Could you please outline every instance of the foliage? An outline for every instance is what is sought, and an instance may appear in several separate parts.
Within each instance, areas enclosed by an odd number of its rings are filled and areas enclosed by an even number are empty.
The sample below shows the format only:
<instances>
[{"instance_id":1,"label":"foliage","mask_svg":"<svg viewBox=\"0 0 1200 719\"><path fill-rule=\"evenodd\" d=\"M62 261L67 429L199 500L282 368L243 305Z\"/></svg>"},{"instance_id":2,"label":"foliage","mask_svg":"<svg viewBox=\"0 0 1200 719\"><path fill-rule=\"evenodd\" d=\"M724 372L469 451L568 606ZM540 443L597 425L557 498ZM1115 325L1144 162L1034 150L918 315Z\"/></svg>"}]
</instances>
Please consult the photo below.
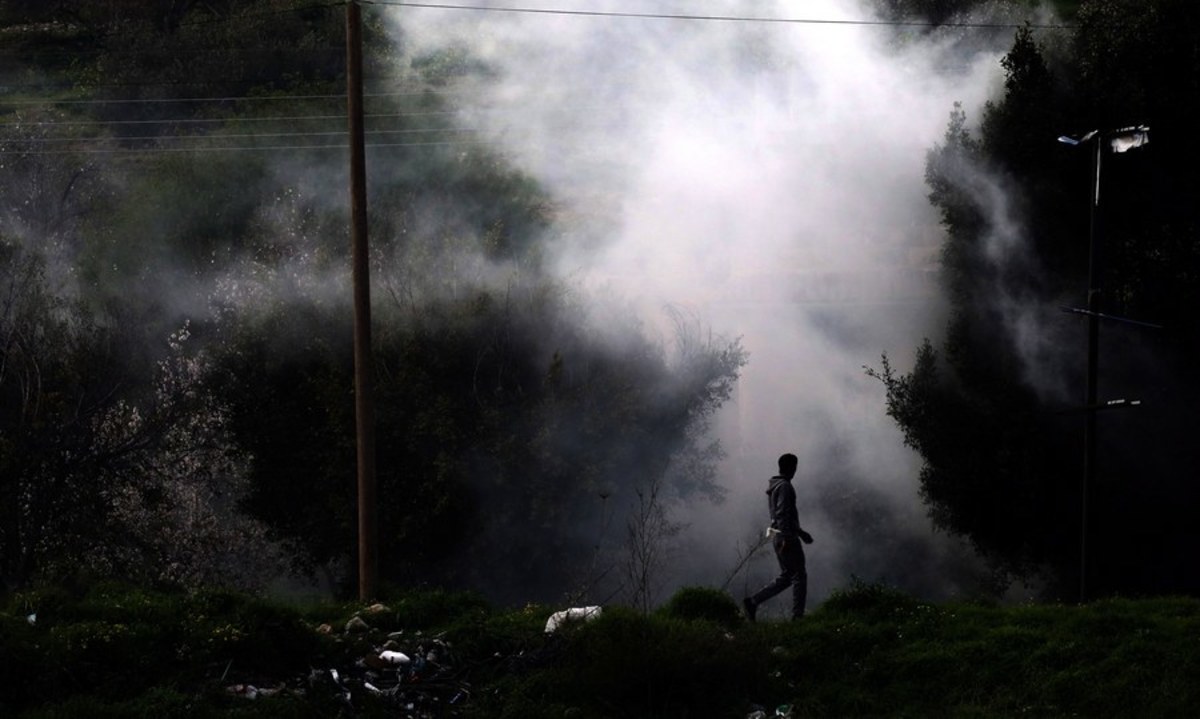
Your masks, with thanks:
<instances>
[{"instance_id":1,"label":"foliage","mask_svg":"<svg viewBox=\"0 0 1200 719\"><path fill-rule=\"evenodd\" d=\"M39 259L18 250L1 258L12 298L4 337L39 342L7 353L0 389L30 412L10 415L0 449L4 488L29 499L4 510L4 580L21 585L40 574L60 576L85 566L94 577L120 573L155 583L262 585L282 573L283 543L296 551L292 564L338 590L355 545L354 431L345 209L329 188L346 186L341 152L303 146L310 133L329 134L328 116L344 71L344 27L337 8L258 0L249 3L207 2L60 3L54 19L21 2L0 6L2 30L30 50L18 69L41 83L19 91L30 99L4 114L0 228L16 247L43 247ZM663 511L685 497L717 498L712 468L722 453L706 432L712 412L725 400L745 357L738 345L681 323L675 348L651 343L634 322L611 328L589 316L585 303L540 264L552 245L553 201L535 181L484 147L431 134L428 118L454 116L444 85L490 71L463 49L410 58L388 39L379 10L364 12L367 75L406 91L372 96L372 112L392 119L387 130L428 139L373 148L369 172L374 306L378 469L384 579L412 587L429 582L485 588L490 597L519 600L585 591L617 561L613 537L602 561L596 548L617 504L631 508L635 487L661 482ZM17 369L42 380L40 396L15 379ZM258 152L282 141L297 143L296 153Z\"/></svg>"},{"instance_id":2,"label":"foliage","mask_svg":"<svg viewBox=\"0 0 1200 719\"><path fill-rule=\"evenodd\" d=\"M227 444L224 410L218 398L198 388L207 366L202 355L189 355L184 348L188 335L186 328L171 336L167 355L154 370L154 384L141 393L122 390L134 382L119 350L126 337L117 322L98 323L84 307L55 297L48 290L42 257L6 244L0 274L5 300L0 313L0 386L7 409L0 430L0 490L14 501L6 502L0 533L3 583L19 586L39 574L63 576L78 572L143 577L151 581L255 585L270 551L259 527L231 516L229 503L237 501L243 458ZM254 554L242 556L253 544Z\"/></svg>"},{"instance_id":3,"label":"foliage","mask_svg":"<svg viewBox=\"0 0 1200 719\"><path fill-rule=\"evenodd\" d=\"M489 702L479 707L481 717L491 710L499 716L552 716L574 706L581 716L598 717L621 711L647 717L691 716L732 716L746 705L746 696L760 692L766 683L767 655L743 636L727 637L723 629L711 624L656 616L645 616L627 609L615 608L579 627L567 637L559 659L553 666L532 673L502 695L498 707Z\"/></svg>"},{"instance_id":4,"label":"foliage","mask_svg":"<svg viewBox=\"0 0 1200 719\"><path fill-rule=\"evenodd\" d=\"M1036 415L1036 405L1027 397L969 389L948 379L930 342L926 341L918 350L914 368L906 375L897 375L884 355L881 370L869 372L883 382L887 391L888 414L903 428L905 444L918 451L924 460L919 477L921 495L936 526L967 538L1001 571L1024 576L1035 575L1048 565L1065 572L1076 548L1077 526L1073 521L1070 475L1053 470L1060 451L1050 440L1054 423ZM1002 386L997 379L988 388Z\"/></svg>"},{"instance_id":5,"label":"foliage","mask_svg":"<svg viewBox=\"0 0 1200 719\"><path fill-rule=\"evenodd\" d=\"M376 346L377 466L383 517L391 517L382 537L385 576L400 582L433 581L488 588L489 596L525 600L571 583L586 536L576 539L578 528L597 526L602 491L632 494L635 482L666 473L672 456L689 457L698 422L722 400L743 358L736 345L697 348L693 364L673 369L648 342L636 341L617 353L603 346L561 293L542 280L543 287L510 286L502 298L487 290L423 306L419 317L384 313ZM333 315L291 305L237 331L224 354L221 385L232 388L234 422L245 446L257 459L247 507L289 535L302 540L318 564L336 560L353 544L352 405L341 389L350 385L345 345L339 349ZM713 485L700 472L685 472L669 488L671 492L711 492Z\"/></svg>"},{"instance_id":6,"label":"foliage","mask_svg":"<svg viewBox=\"0 0 1200 719\"><path fill-rule=\"evenodd\" d=\"M283 675L304 670L319 651L320 639L292 610L237 594L204 592L190 595L177 592L152 591L127 585L102 582L78 593L39 589L6 596L2 628L5 635L0 663L8 669L1 705L14 710L50 704L52 698L78 697L82 704L140 702L155 704L173 690L197 688L220 677L230 666L247 676ZM30 613L37 614L32 624L25 616Z\"/></svg>"},{"instance_id":7,"label":"foliage","mask_svg":"<svg viewBox=\"0 0 1200 719\"><path fill-rule=\"evenodd\" d=\"M1046 571L1051 594L1062 596L1079 578L1080 506L1083 414L1070 414L1083 399L1085 346L1082 320L1054 319L1058 307L1084 306L1090 233L1104 249L1096 258L1105 313L1162 323L1174 329L1160 335L1116 323L1103 324L1099 399L1134 396L1156 406L1151 412L1100 416L1100 470L1090 495L1090 555L1103 558L1089 568L1093 592L1195 591L1200 576L1167 568L1186 566L1195 545L1184 516L1200 499L1187 477L1196 460L1194 444L1181 435L1200 385L1182 367L1193 363L1200 336L1182 310L1197 291L1194 196L1196 139L1182 129L1194 114L1196 6L1169 0L1146 3L1081 2L1074 19L1081 27L1069 38L1020 29L1002 63L1006 76L1003 96L987 105L976 130L956 106L943 142L928 152L925 177L944 229L943 276L952 307L945 343L939 350L925 342L910 373L895 373L885 357L882 368L869 371L886 385L889 411L923 459L921 492L937 525L967 538L1001 570L1026 575ZM1087 152L1055 143L1053 138L1144 123L1152 125L1153 145L1124 155L1104 154L1100 211L1090 228L1088 210L1095 183ZM1151 546L1122 543L1118 527L1155 527Z\"/></svg>"},{"instance_id":8,"label":"foliage","mask_svg":"<svg viewBox=\"0 0 1200 719\"><path fill-rule=\"evenodd\" d=\"M329 70L332 60L340 58L344 31L341 15L328 7L314 6L304 11L270 0L251 2L185 2L82 3L70 9L79 38L93 54L77 66L77 82L83 85L124 83L135 93L146 87L171 88L185 96L200 94L237 95L249 89L277 87L291 78L305 78L313 84L337 79ZM298 65L290 49L305 47L307 60ZM127 52L130 45L139 48L137 53ZM183 76L189 81L181 86L178 80Z\"/></svg>"},{"instance_id":9,"label":"foliage","mask_svg":"<svg viewBox=\"0 0 1200 719\"><path fill-rule=\"evenodd\" d=\"M883 17L893 20L922 21L937 25L953 21L959 17L990 4L981 0L875 0L875 4Z\"/></svg>"},{"instance_id":10,"label":"foliage","mask_svg":"<svg viewBox=\"0 0 1200 719\"><path fill-rule=\"evenodd\" d=\"M855 578L850 586L834 591L822 605L822 611L841 613L858 617L873 616L885 619L890 616L908 611L918 604L913 598L887 586L873 583L865 583Z\"/></svg>"},{"instance_id":11,"label":"foliage","mask_svg":"<svg viewBox=\"0 0 1200 719\"><path fill-rule=\"evenodd\" d=\"M403 591L395 601L388 600L390 606L395 615L395 621L399 626L418 627L444 626L456 622L472 622L490 613L491 605L480 594L473 592L451 592L443 590Z\"/></svg>"},{"instance_id":12,"label":"foliage","mask_svg":"<svg viewBox=\"0 0 1200 719\"><path fill-rule=\"evenodd\" d=\"M658 611L666 616L684 620L703 620L732 630L743 623L742 612L730 596L723 592L705 587L684 587L676 592Z\"/></svg>"},{"instance_id":13,"label":"foliage","mask_svg":"<svg viewBox=\"0 0 1200 719\"><path fill-rule=\"evenodd\" d=\"M608 607L598 619L547 636L542 629L550 607L494 611L474 598L441 592L396 595L388 600L393 615L372 615L374 623L448 640L461 675L470 678L471 696L448 715L471 717L744 716L758 707L790 706L793 716L1109 716L1189 716L1200 696L1192 678L1200 665L1194 638L1200 622L1200 607L1194 599L1104 600L1086 606L930 604L873 584L844 588L801 622L761 622L732 629L710 622ZM2 597L0 610L0 664L7 678L0 692L0 710L14 717L58 717L77 711L93 716L331 716L342 711L333 696L317 688L251 701L230 696L225 687L252 679L261 686L289 685L313 667L351 666L373 650L347 638L320 635L317 623L338 623L363 607L353 603L288 607L227 593L184 594L105 584L81 593L51 586ZM356 690L353 701L361 716L387 715ZM401 619L397 603L427 606L424 619ZM465 617L456 615L461 606L473 607Z\"/></svg>"},{"instance_id":14,"label":"foliage","mask_svg":"<svg viewBox=\"0 0 1200 719\"><path fill-rule=\"evenodd\" d=\"M624 581L624 590L628 605L647 613L656 604L663 580L663 570L671 558L672 541L683 528L682 524L671 519L666 503L662 497L663 481L653 477L647 484L635 486L633 490L637 500L626 522L626 554L619 568Z\"/></svg>"}]
</instances>

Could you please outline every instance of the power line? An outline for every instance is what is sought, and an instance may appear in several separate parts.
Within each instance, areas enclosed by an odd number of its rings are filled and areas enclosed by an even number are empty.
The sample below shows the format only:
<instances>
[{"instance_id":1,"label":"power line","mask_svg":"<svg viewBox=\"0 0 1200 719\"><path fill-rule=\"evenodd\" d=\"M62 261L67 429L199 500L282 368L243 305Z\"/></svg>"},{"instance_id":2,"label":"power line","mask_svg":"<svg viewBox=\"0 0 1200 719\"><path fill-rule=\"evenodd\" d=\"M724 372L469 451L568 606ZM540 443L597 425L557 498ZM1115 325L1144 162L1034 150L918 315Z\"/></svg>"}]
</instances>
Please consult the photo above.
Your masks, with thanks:
<instances>
[{"instance_id":1,"label":"power line","mask_svg":"<svg viewBox=\"0 0 1200 719\"><path fill-rule=\"evenodd\" d=\"M346 94L335 95L237 95L194 97L152 97L124 98L124 100L99 100L95 98L88 100L6 100L0 99L0 107L92 106L99 104L177 104L211 102L277 102L327 100L342 102L346 101ZM363 96L369 98L392 97L418 97L460 95L468 90L444 90L422 89L391 92L368 92ZM0 126L17 124L28 125L55 125L54 120L44 122L0 122ZM180 119L179 122L196 121L223 121L208 119ZM156 122L161 120L127 120L133 122ZM321 120L329 117L325 115L320 115ZM70 124L70 122L58 122L58 124ZM121 120L113 120L109 122L121 122Z\"/></svg>"},{"instance_id":2,"label":"power line","mask_svg":"<svg viewBox=\"0 0 1200 719\"><path fill-rule=\"evenodd\" d=\"M234 133L221 133L197 135L159 135L127 136L116 138L94 137L85 138L71 137L15 139L0 142L32 144L55 144L89 142L104 140L117 140L123 142L146 141L202 141L218 139L249 139L287 137L320 137L345 136L345 131L330 131L324 132ZM367 130L366 135L398 135L444 133L478 133L479 129L447 127L443 128L423 128L388 130Z\"/></svg>"},{"instance_id":3,"label":"power line","mask_svg":"<svg viewBox=\"0 0 1200 719\"><path fill-rule=\"evenodd\" d=\"M262 81L258 79L230 79L226 80L148 82L87 83L37 84L8 84L0 85L0 93L16 94L17 91L62 91L91 90L99 88L159 88L182 87L199 87L241 85L261 86ZM435 90L431 88L420 92L415 91L410 94L448 94L465 92L465 90L447 89ZM383 75L365 77L364 81L372 83L391 82L396 78ZM343 79L337 73L326 77L315 77L305 78L309 82L327 82Z\"/></svg>"},{"instance_id":4,"label":"power line","mask_svg":"<svg viewBox=\"0 0 1200 719\"><path fill-rule=\"evenodd\" d=\"M332 100L345 101L345 94L312 94L314 95L238 96L219 96L172 98L99 99L67 99L23 100L7 101L0 98L0 106L86 105L155 104L219 102L261 102L307 100ZM447 92L432 91L423 91L368 93L363 96L370 98L423 96L430 93L447 94Z\"/></svg>"},{"instance_id":5,"label":"power line","mask_svg":"<svg viewBox=\"0 0 1200 719\"><path fill-rule=\"evenodd\" d=\"M280 121L345 120L345 115L305 115L297 116L245 117L215 118L182 118L127 120L56 121L44 121L32 122L12 121L0 123L0 127L24 126L31 127L80 127L101 125L106 126L173 124L217 124L233 122L242 122L246 123ZM382 116L396 116L391 114Z\"/></svg>"},{"instance_id":6,"label":"power line","mask_svg":"<svg viewBox=\"0 0 1200 719\"><path fill-rule=\"evenodd\" d=\"M344 150L349 149L349 144L301 144L299 145L190 147L184 148L111 148L68 150L44 150L28 151L0 150L0 155L19 155L23 156L42 155L107 155L204 153L213 152L253 152L340 149ZM447 140L439 141L400 143L366 143L367 148L395 148L469 145L474 143L468 140Z\"/></svg>"},{"instance_id":7,"label":"power line","mask_svg":"<svg viewBox=\"0 0 1200 719\"><path fill-rule=\"evenodd\" d=\"M319 100L336 99L345 100L344 95L336 94L318 95L253 96L228 96L169 98L109 99L63 99L27 100L7 101L0 98L0 106L83 105L153 104L246 101L262 102L296 100Z\"/></svg>"},{"instance_id":8,"label":"power line","mask_svg":"<svg viewBox=\"0 0 1200 719\"><path fill-rule=\"evenodd\" d=\"M71 126L78 127L101 125L154 125L215 124L239 122L247 123L266 122L325 121L335 120L344 122L345 114L338 115L313 115L215 118L181 118L130 120L57 121L48 121L28 122L16 121L0 122L0 127L13 127L17 126L34 127L67 127ZM424 111L420 112L385 113L366 113L365 118L385 118L456 115L458 111Z\"/></svg>"},{"instance_id":9,"label":"power line","mask_svg":"<svg viewBox=\"0 0 1200 719\"><path fill-rule=\"evenodd\" d=\"M171 56L188 55L211 55L215 53L271 54L290 53L344 53L344 47L336 46L321 46L299 47L295 46L263 47L204 46L196 47L109 48L80 49L74 51L42 49L33 50L21 49L0 49L0 59L16 58L22 60L49 58L61 58L78 59L83 56L161 55L168 52Z\"/></svg>"},{"instance_id":10,"label":"power line","mask_svg":"<svg viewBox=\"0 0 1200 719\"><path fill-rule=\"evenodd\" d=\"M403 0L361 0L367 4L385 6L506 13L551 15L585 17L734 22L756 23L861 26L926 27L974 28L979 29L1015 29L1025 27L1040 29L1078 29L1077 25L1053 24L982 22L949 22L937 23L929 21L831 19L801 18L785 18L752 16L651 13L611 11L573 10L520 7L498 7L444 3L410 2Z\"/></svg>"}]
</instances>

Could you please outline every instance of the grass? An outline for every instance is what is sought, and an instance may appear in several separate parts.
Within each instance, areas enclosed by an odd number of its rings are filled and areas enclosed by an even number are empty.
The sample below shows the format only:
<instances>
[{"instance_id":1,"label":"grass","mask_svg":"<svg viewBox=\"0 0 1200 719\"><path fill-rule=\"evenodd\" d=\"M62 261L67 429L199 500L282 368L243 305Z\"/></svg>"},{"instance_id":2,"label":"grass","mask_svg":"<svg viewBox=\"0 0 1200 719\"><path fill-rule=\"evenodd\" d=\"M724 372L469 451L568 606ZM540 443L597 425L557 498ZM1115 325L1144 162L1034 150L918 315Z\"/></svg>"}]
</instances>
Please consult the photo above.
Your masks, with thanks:
<instances>
[{"instance_id":1,"label":"grass","mask_svg":"<svg viewBox=\"0 0 1200 719\"><path fill-rule=\"evenodd\" d=\"M1039 605L929 604L877 586L857 586L835 595L799 623L743 623L732 599L710 589L686 588L650 616L612 606L594 620L544 635L545 619L557 606L498 610L475 595L434 591L400 593L372 610L356 602L293 606L225 592L182 593L103 583L77 592L52 587L0 598L0 717L259 717L407 716L400 705L365 692L361 659L376 654L389 635L415 657L435 646L446 672L412 679L429 717L745 717L756 707L791 706L792 717L1191 717L1200 710L1200 600L1181 598L1104 600L1083 606ZM250 702L227 691L234 683L283 688L277 696ZM339 666L354 707L351 711L327 676ZM344 625L357 614L371 629L349 634Z\"/></svg>"}]
</instances>

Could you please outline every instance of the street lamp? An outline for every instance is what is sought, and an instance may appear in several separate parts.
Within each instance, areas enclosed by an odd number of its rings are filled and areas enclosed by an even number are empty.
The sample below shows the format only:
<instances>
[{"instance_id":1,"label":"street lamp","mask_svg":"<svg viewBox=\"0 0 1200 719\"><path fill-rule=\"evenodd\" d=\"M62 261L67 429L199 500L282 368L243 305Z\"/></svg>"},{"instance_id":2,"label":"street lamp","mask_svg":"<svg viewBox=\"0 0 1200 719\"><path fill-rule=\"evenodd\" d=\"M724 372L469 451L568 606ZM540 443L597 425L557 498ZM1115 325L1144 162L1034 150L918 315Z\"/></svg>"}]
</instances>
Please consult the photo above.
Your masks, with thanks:
<instances>
[{"instance_id":1,"label":"street lamp","mask_svg":"<svg viewBox=\"0 0 1200 719\"><path fill-rule=\"evenodd\" d=\"M1085 446L1084 473L1081 488L1080 582L1079 597L1081 603L1086 601L1088 504L1088 490L1095 476L1097 409L1099 320L1103 317L1100 308L1102 274L1100 270L1101 215L1099 211L1101 167L1104 142L1108 142L1113 152L1121 153L1149 142L1149 128L1143 124L1105 133L1095 129L1077 138L1065 135L1059 137L1058 141L1073 147L1094 143L1092 193L1090 213L1088 285L1087 308L1082 313L1088 315L1088 336L1085 414Z\"/></svg>"}]
</instances>

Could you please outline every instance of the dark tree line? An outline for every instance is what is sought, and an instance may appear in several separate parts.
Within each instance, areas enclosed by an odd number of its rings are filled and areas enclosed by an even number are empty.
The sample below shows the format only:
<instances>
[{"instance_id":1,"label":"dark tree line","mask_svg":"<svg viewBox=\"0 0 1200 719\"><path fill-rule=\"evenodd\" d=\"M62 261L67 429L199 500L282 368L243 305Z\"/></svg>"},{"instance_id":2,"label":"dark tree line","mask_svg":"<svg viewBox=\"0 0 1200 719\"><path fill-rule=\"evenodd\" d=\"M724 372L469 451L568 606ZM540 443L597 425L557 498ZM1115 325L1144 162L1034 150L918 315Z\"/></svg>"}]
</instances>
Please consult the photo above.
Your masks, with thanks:
<instances>
[{"instance_id":1,"label":"dark tree line","mask_svg":"<svg viewBox=\"0 0 1200 719\"><path fill-rule=\"evenodd\" d=\"M12 85L12 105L0 106L0 402L0 579L8 588L40 579L115 574L155 582L259 586L295 570L346 583L356 545L354 432L344 155L336 150L170 153L185 132L201 140L245 132L244 118L255 119L256 134L326 128L290 118L329 115L326 89L342 87L341 10L265 1L252 3L57 3L66 15L43 16L19 3L0 3L0 22L32 52L14 74L39 81ZM682 315L672 350L649 339L634 317L617 326L594 315L583 297L541 267L556 207L538 184L480 145L426 143L373 150L369 163L382 573L385 582L473 587L499 599L530 600L586 590L611 572L626 534L622 514L652 485L665 504L691 498L720 499L711 469L721 450L706 437L708 419L727 397L745 356L736 342L711 337ZM407 92L372 102L394 130L424 129L431 113L452 116L440 89L460 74L487 70L453 52L412 58L383 35L378 17L368 14L369 72ZM210 96L234 97L213 103L139 104L140 98ZM118 99L123 102L55 105L58 91L73 99ZM40 152L49 138L66 152ZM126 162L114 151L145 150Z\"/></svg>"},{"instance_id":2,"label":"dark tree line","mask_svg":"<svg viewBox=\"0 0 1200 719\"><path fill-rule=\"evenodd\" d=\"M1163 330L1109 321L1101 326L1099 399L1142 399L1141 408L1099 414L1097 476L1089 494L1088 583L1096 593L1196 592L1200 583L1193 559L1200 546L1193 524L1200 497L1194 482L1198 446L1191 435L1200 387L1194 372L1200 329L1194 314L1200 284L1195 161L1200 150L1194 130L1198 107L1200 12L1192 2L1098 0L1080 3L1070 31L1019 31L1005 60L1005 92L976 119L954 109L944 141L928 153L926 178L947 235L943 253L944 280L954 310L943 346L924 343L910 372L900 373L886 361L878 373L888 387L888 409L923 458L922 492L937 525L970 538L996 565L1014 574L1046 578L1052 595L1073 597L1079 585L1084 442L1082 406L1085 398L1086 317L1061 311L1062 307L1086 307L1092 181L1091 152L1056 142L1056 137L1149 124L1151 144L1128 153L1103 155L1099 223L1102 312L1163 325Z\"/></svg>"},{"instance_id":3,"label":"dark tree line","mask_svg":"<svg viewBox=\"0 0 1200 719\"><path fill-rule=\"evenodd\" d=\"M7 586L84 571L195 585L221 581L250 586L288 568L344 575L354 538L353 420L342 156L337 152L155 154L183 135L237 134L249 117L261 133L325 129L315 122L267 118L327 115L320 96L340 89L342 28L337 10L264 0L260 2L0 3L5 99L0 121L0 577ZM923 458L921 492L937 525L971 540L1002 572L1047 578L1049 593L1070 597L1078 578L1083 417L1084 320L1059 309L1085 303L1091 185L1088 153L1056 143L1057 136L1148 123L1153 141L1132 153L1105 156L1102 192L1104 312L1162 324L1163 330L1107 323L1102 327L1100 398L1142 398L1142 408L1100 416L1100 470L1092 490L1091 583L1099 594L1200 590L1193 520L1200 498L1191 478L1200 450L1189 434L1200 385L1193 377L1200 327L1191 313L1200 292L1195 210L1200 13L1184 0L1065 2L1073 29L1018 31L1004 60L1005 92L975 118L954 107L944 140L928 154L926 180L946 232L943 279L953 308L944 344L924 343L907 373L882 363L889 410ZM710 471L720 452L704 432L745 359L738 343L711 337L680 316L676 357L648 339L634 321L614 329L540 263L554 236L554 198L485 148L469 145L379 148L370 165L384 579L475 587L506 599L544 597L613 577L614 558L596 549L626 531L611 515L647 499L717 498ZM392 130L425 130L419 116L449 109L440 91L462 74L487 72L460 49L411 58L368 12L369 72L409 90L375 106L396 116ZM885 16L951 23L963 13L1009 13L1022 3L880 2ZM201 97L264 97L263 103L55 104L51 100ZM81 150L150 150L132 162ZM127 118L171 124L116 124Z\"/></svg>"}]
</instances>

